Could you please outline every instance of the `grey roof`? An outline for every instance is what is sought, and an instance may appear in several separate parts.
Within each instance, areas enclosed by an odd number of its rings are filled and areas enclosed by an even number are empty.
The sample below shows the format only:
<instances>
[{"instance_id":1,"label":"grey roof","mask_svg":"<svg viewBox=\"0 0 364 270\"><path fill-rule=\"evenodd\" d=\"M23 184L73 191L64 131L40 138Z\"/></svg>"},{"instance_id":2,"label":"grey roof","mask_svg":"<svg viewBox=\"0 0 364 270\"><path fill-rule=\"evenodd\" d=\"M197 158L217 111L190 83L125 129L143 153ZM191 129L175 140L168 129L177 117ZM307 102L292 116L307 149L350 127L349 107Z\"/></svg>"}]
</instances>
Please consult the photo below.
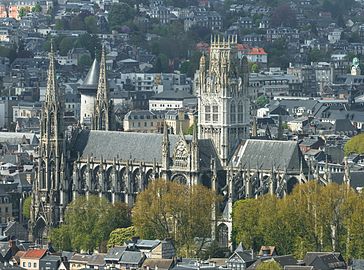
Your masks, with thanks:
<instances>
[{"instance_id":1,"label":"grey roof","mask_svg":"<svg viewBox=\"0 0 364 270\"><path fill-rule=\"evenodd\" d=\"M350 174L350 184L353 188L357 188L364 187L364 171L351 171ZM342 172L335 172L330 174L333 182L340 184L343 184L344 182L344 173Z\"/></svg>"},{"instance_id":2,"label":"grey roof","mask_svg":"<svg viewBox=\"0 0 364 270\"><path fill-rule=\"evenodd\" d=\"M335 132L350 132L352 133L356 132L356 128L352 125L350 120L348 119L336 119L334 127Z\"/></svg>"},{"instance_id":3,"label":"grey roof","mask_svg":"<svg viewBox=\"0 0 364 270\"><path fill-rule=\"evenodd\" d=\"M136 244L137 247L140 248L150 248L150 249L155 247L161 243L161 241L159 240L149 240L139 239Z\"/></svg>"},{"instance_id":4,"label":"grey roof","mask_svg":"<svg viewBox=\"0 0 364 270\"><path fill-rule=\"evenodd\" d=\"M284 269L285 270L314 270L313 266L305 266L291 265L287 265L289 266L285 266Z\"/></svg>"},{"instance_id":5,"label":"grey roof","mask_svg":"<svg viewBox=\"0 0 364 270\"><path fill-rule=\"evenodd\" d=\"M150 162L153 163L154 161L161 163L162 159L162 151L161 147L163 138L163 134L144 133L126 132L86 130L82 130L78 135L76 140L75 151L80 152L81 158L87 158L88 155L93 156L94 159L100 159L102 157L108 160L113 160L113 158L118 156L122 160L130 160ZM172 151L179 138L177 135L169 135L171 149L170 153L172 156Z\"/></svg>"},{"instance_id":6,"label":"grey roof","mask_svg":"<svg viewBox=\"0 0 364 270\"><path fill-rule=\"evenodd\" d=\"M154 161L160 163L162 162L162 148L163 134L145 133L128 132L85 130L81 130L76 139L74 150L75 151L80 153L81 158L86 159L88 155L97 160L103 157L103 159L112 160L117 157L122 160L133 160L146 162L152 164ZM221 166L219 162L219 159L212 141L208 139L203 139L198 141L199 149L200 165L202 169L206 168L210 168L211 158L215 158L217 170L221 170ZM172 156L176 143L182 138L178 135L169 135L170 149L170 156ZM191 142L191 136L185 136L187 143Z\"/></svg>"},{"instance_id":7,"label":"grey roof","mask_svg":"<svg viewBox=\"0 0 364 270\"><path fill-rule=\"evenodd\" d=\"M120 260L119 259L119 263L124 264L132 264L137 265L141 263L144 258L144 256L142 252L134 251L125 251L122 256Z\"/></svg>"},{"instance_id":8,"label":"grey roof","mask_svg":"<svg viewBox=\"0 0 364 270\"><path fill-rule=\"evenodd\" d=\"M99 70L100 68L99 63L96 58L95 58L91 67L81 87L79 88L86 89L97 89L99 77Z\"/></svg>"},{"instance_id":9,"label":"grey roof","mask_svg":"<svg viewBox=\"0 0 364 270\"><path fill-rule=\"evenodd\" d=\"M115 261L113 260L119 261L123 253L127 248L126 246L121 246L123 247L112 247L105 256L105 261L110 260Z\"/></svg>"},{"instance_id":10,"label":"grey roof","mask_svg":"<svg viewBox=\"0 0 364 270\"><path fill-rule=\"evenodd\" d=\"M52 255L47 255L40 259L42 261L56 262L60 262L61 260L60 256Z\"/></svg>"},{"instance_id":11,"label":"grey roof","mask_svg":"<svg viewBox=\"0 0 364 270\"><path fill-rule=\"evenodd\" d=\"M29 133L9 132L0 132L0 142L6 142L10 144L19 144L28 143L34 145L38 145L39 141L35 133Z\"/></svg>"},{"instance_id":12,"label":"grey roof","mask_svg":"<svg viewBox=\"0 0 364 270\"><path fill-rule=\"evenodd\" d=\"M333 254L338 258L342 259L341 253L339 252L307 252L305 255L304 259L303 259L305 264L307 265L311 265L314 260L319 256L330 254Z\"/></svg>"},{"instance_id":13,"label":"grey roof","mask_svg":"<svg viewBox=\"0 0 364 270\"><path fill-rule=\"evenodd\" d=\"M351 267L352 267L352 270L363 270L364 268L364 259L353 259Z\"/></svg>"},{"instance_id":14,"label":"grey roof","mask_svg":"<svg viewBox=\"0 0 364 270\"><path fill-rule=\"evenodd\" d=\"M305 169L309 167L307 165L296 141L259 140L254 140L250 139L240 143L233 155L231 162L231 166L247 168L250 166L251 169L270 170L273 168L276 170L287 170L288 173L293 172L299 172L302 163L302 168Z\"/></svg>"},{"instance_id":15,"label":"grey roof","mask_svg":"<svg viewBox=\"0 0 364 270\"><path fill-rule=\"evenodd\" d=\"M183 91L164 91L151 97L151 100L181 100L189 98L197 98L187 92Z\"/></svg>"},{"instance_id":16,"label":"grey roof","mask_svg":"<svg viewBox=\"0 0 364 270\"><path fill-rule=\"evenodd\" d=\"M91 256L92 255L84 254L75 254L71 257L70 262L74 262L87 263Z\"/></svg>"},{"instance_id":17,"label":"grey roof","mask_svg":"<svg viewBox=\"0 0 364 270\"><path fill-rule=\"evenodd\" d=\"M104 266L106 264L104 258L105 258L105 254L93 254L89 259L87 264L93 266Z\"/></svg>"}]
</instances>

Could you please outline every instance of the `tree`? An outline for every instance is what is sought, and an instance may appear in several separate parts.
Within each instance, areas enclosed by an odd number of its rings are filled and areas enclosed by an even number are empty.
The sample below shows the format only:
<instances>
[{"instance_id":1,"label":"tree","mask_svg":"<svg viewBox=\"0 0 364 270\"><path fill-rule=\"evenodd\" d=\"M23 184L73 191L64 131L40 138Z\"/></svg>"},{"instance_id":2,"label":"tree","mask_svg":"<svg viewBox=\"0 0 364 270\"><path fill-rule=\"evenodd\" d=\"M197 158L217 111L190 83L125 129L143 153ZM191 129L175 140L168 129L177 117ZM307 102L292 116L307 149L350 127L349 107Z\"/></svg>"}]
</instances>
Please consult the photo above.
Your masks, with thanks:
<instances>
[{"instance_id":1,"label":"tree","mask_svg":"<svg viewBox=\"0 0 364 270\"><path fill-rule=\"evenodd\" d=\"M282 269L278 263L272 259L264 261L263 261L257 266L256 270L282 270Z\"/></svg>"},{"instance_id":2,"label":"tree","mask_svg":"<svg viewBox=\"0 0 364 270\"><path fill-rule=\"evenodd\" d=\"M22 211L23 216L27 219L30 219L30 214L31 200L31 196L27 197L23 202Z\"/></svg>"},{"instance_id":3,"label":"tree","mask_svg":"<svg viewBox=\"0 0 364 270\"><path fill-rule=\"evenodd\" d=\"M81 47L86 49L90 52L91 56L95 56L97 52L99 54L98 57L101 55L101 42L97 35L92 35L88 33L86 34L84 34L79 37L76 42L75 47Z\"/></svg>"},{"instance_id":4,"label":"tree","mask_svg":"<svg viewBox=\"0 0 364 270\"><path fill-rule=\"evenodd\" d=\"M92 33L97 33L99 32L97 24L97 18L94 16L89 16L85 17L84 21L87 32Z\"/></svg>"},{"instance_id":5,"label":"tree","mask_svg":"<svg viewBox=\"0 0 364 270\"><path fill-rule=\"evenodd\" d=\"M21 7L19 10L18 16L21 18L22 18L26 15L27 11L25 7Z\"/></svg>"},{"instance_id":6,"label":"tree","mask_svg":"<svg viewBox=\"0 0 364 270\"><path fill-rule=\"evenodd\" d=\"M83 250L88 251L93 251L96 249L103 252L102 248L105 244L111 232L112 231L117 228L122 228L130 226L130 219L129 210L126 205L119 203L113 205L104 199L97 196L90 196L87 198L84 196L76 198L71 204L68 205L65 214L65 221L62 225L51 232L51 239L55 246L62 250L69 250L71 249L77 251Z\"/></svg>"},{"instance_id":7,"label":"tree","mask_svg":"<svg viewBox=\"0 0 364 270\"><path fill-rule=\"evenodd\" d=\"M111 7L110 11L108 15L108 19L110 27L112 30L116 30L120 29L121 26L133 18L135 14L135 10L128 4L123 2L119 3L114 3Z\"/></svg>"},{"instance_id":8,"label":"tree","mask_svg":"<svg viewBox=\"0 0 364 270\"><path fill-rule=\"evenodd\" d=\"M189 186L175 182L162 180L156 180L150 184L146 190L139 194L132 215L133 223L139 236L152 239L159 239L172 238L179 254L187 256L194 256L199 254L206 241L211 235L211 213L214 205L218 199L212 190L200 185ZM195 238L199 238L200 245L196 246Z\"/></svg>"},{"instance_id":9,"label":"tree","mask_svg":"<svg viewBox=\"0 0 364 270\"><path fill-rule=\"evenodd\" d=\"M135 227L133 226L129 226L131 227L122 228L118 228L112 231L110 234L107 246L108 246L108 248L115 246L121 246L127 241L132 239L132 237L136 235Z\"/></svg>"},{"instance_id":10,"label":"tree","mask_svg":"<svg viewBox=\"0 0 364 270\"><path fill-rule=\"evenodd\" d=\"M70 50L74 47L75 39L76 38L70 37L63 37L60 43L59 44L58 48L59 48L60 55L65 56L67 55Z\"/></svg>"},{"instance_id":11,"label":"tree","mask_svg":"<svg viewBox=\"0 0 364 270\"><path fill-rule=\"evenodd\" d=\"M258 73L260 69L258 64L257 63L253 63L251 66L251 72L254 73Z\"/></svg>"},{"instance_id":12,"label":"tree","mask_svg":"<svg viewBox=\"0 0 364 270\"><path fill-rule=\"evenodd\" d=\"M364 135L363 133L353 137L345 144L344 149L345 155L348 155L353 153L362 154L364 153Z\"/></svg>"},{"instance_id":13,"label":"tree","mask_svg":"<svg viewBox=\"0 0 364 270\"><path fill-rule=\"evenodd\" d=\"M295 13L288 4L283 4L274 9L271 19L272 26L278 27L281 26L287 26L294 27L297 23L296 15Z\"/></svg>"},{"instance_id":14,"label":"tree","mask_svg":"<svg viewBox=\"0 0 364 270\"><path fill-rule=\"evenodd\" d=\"M357 193L346 184L340 185L332 183L324 186L315 181L310 182L296 186L292 192L282 200L270 195L262 196L255 200L251 199L235 202L233 209L233 239L234 243L241 242L248 248L258 249L260 245L268 244L277 246L279 254L292 254L301 260L307 251L339 251L347 258L364 256L364 233L361 228L364 221L364 208L362 204L363 194Z\"/></svg>"},{"instance_id":15,"label":"tree","mask_svg":"<svg viewBox=\"0 0 364 270\"><path fill-rule=\"evenodd\" d=\"M91 66L92 61L89 55L82 55L78 60L78 65L82 71L83 70L86 68Z\"/></svg>"},{"instance_id":16,"label":"tree","mask_svg":"<svg viewBox=\"0 0 364 270\"><path fill-rule=\"evenodd\" d=\"M269 98L267 96L263 95L262 95L258 97L256 101L257 106L260 108L264 107L265 105L269 103Z\"/></svg>"},{"instance_id":17,"label":"tree","mask_svg":"<svg viewBox=\"0 0 364 270\"><path fill-rule=\"evenodd\" d=\"M42 8L40 4L38 3L33 7L32 8L32 12L36 13L40 13L42 10Z\"/></svg>"}]
</instances>

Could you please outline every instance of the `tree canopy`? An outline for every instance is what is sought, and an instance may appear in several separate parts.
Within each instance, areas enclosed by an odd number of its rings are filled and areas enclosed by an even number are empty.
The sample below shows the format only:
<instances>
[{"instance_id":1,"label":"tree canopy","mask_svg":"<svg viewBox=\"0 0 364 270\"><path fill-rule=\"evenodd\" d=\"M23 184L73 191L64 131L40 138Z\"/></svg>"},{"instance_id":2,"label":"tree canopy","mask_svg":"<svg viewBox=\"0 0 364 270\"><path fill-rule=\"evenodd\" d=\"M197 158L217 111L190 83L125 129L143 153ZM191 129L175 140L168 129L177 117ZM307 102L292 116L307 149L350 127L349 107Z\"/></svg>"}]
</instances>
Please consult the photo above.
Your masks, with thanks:
<instances>
[{"instance_id":1,"label":"tree canopy","mask_svg":"<svg viewBox=\"0 0 364 270\"><path fill-rule=\"evenodd\" d=\"M194 240L196 237L200 238L202 243L211 236L211 214L212 208L217 199L217 197L212 190L200 185L195 185L191 187L187 185L165 180L156 180L149 185L147 189L139 194L132 215L133 223L139 236L148 239L160 239L171 238L174 242L178 253L185 256L198 255L201 250L201 246L197 247Z\"/></svg>"},{"instance_id":2,"label":"tree canopy","mask_svg":"<svg viewBox=\"0 0 364 270\"><path fill-rule=\"evenodd\" d=\"M364 135L363 133L353 137L345 144L344 149L345 154L348 155L353 153L362 154L364 153Z\"/></svg>"},{"instance_id":3,"label":"tree canopy","mask_svg":"<svg viewBox=\"0 0 364 270\"><path fill-rule=\"evenodd\" d=\"M135 11L133 7L127 3L123 2L119 2L121 3L114 3L111 7L110 11L108 15L108 19L110 27L113 30L118 30L128 21L132 19L135 15Z\"/></svg>"},{"instance_id":4,"label":"tree canopy","mask_svg":"<svg viewBox=\"0 0 364 270\"><path fill-rule=\"evenodd\" d=\"M364 198L364 194L355 192L345 185L330 184L326 186L321 185L313 180L306 184L298 185L291 194L282 199L277 198L269 195L258 198L238 201L234 204L233 213L233 239L236 243L241 242L247 248L252 248L256 250L261 246L268 243L277 247L279 254L292 254L301 259L307 251L341 251L347 258L364 257L364 231L360 229L364 221L364 206L361 202Z\"/></svg>"},{"instance_id":5,"label":"tree canopy","mask_svg":"<svg viewBox=\"0 0 364 270\"><path fill-rule=\"evenodd\" d=\"M28 219L30 219L30 214L31 200L31 196L27 197L23 202L22 211L23 216Z\"/></svg>"},{"instance_id":6,"label":"tree canopy","mask_svg":"<svg viewBox=\"0 0 364 270\"><path fill-rule=\"evenodd\" d=\"M130 226L130 227L122 228L118 228L112 231L110 234L107 246L110 248L110 247L117 246L122 246L126 241L131 240L133 236L136 236L135 226Z\"/></svg>"},{"instance_id":7,"label":"tree canopy","mask_svg":"<svg viewBox=\"0 0 364 270\"><path fill-rule=\"evenodd\" d=\"M282 270L282 269L278 263L276 261L272 260L262 261L257 267L256 270Z\"/></svg>"},{"instance_id":8,"label":"tree canopy","mask_svg":"<svg viewBox=\"0 0 364 270\"><path fill-rule=\"evenodd\" d=\"M67 208L65 214L65 221L62 225L51 232L51 239L55 246L62 250L87 251L93 251L97 249L100 251L105 251L107 239L112 231L117 228L121 228L130 226L130 212L128 207L124 204L118 203L113 205L103 198L96 196L89 196L87 199L85 196L81 196L70 203Z\"/></svg>"}]
</instances>

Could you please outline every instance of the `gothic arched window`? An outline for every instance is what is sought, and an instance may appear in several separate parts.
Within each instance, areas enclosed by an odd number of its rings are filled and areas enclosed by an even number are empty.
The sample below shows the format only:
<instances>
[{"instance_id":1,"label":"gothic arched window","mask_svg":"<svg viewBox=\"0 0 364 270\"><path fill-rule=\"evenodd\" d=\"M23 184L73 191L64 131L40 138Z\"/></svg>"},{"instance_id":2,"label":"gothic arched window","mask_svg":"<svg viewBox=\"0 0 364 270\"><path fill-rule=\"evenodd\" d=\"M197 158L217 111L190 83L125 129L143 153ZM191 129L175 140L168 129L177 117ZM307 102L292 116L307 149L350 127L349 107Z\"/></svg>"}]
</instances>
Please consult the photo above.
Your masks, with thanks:
<instances>
[{"instance_id":1,"label":"gothic arched window","mask_svg":"<svg viewBox=\"0 0 364 270\"><path fill-rule=\"evenodd\" d=\"M236 107L235 102L231 102L230 107L230 121L231 123L235 123L236 121Z\"/></svg>"},{"instance_id":2,"label":"gothic arched window","mask_svg":"<svg viewBox=\"0 0 364 270\"><path fill-rule=\"evenodd\" d=\"M238 122L241 123L244 121L244 109L243 102L240 101L238 104Z\"/></svg>"}]
</instances>

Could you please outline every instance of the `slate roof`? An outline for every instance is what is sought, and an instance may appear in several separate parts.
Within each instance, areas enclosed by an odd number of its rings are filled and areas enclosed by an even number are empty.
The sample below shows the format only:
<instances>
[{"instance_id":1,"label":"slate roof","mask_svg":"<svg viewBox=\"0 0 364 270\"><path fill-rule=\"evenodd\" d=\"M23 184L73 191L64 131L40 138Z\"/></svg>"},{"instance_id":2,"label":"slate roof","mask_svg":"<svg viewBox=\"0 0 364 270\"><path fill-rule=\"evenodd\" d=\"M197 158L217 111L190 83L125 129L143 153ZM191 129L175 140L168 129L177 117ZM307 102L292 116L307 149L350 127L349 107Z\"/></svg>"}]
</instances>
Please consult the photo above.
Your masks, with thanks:
<instances>
[{"instance_id":1,"label":"slate roof","mask_svg":"<svg viewBox=\"0 0 364 270\"><path fill-rule=\"evenodd\" d=\"M362 259L353 259L351 267L352 267L352 270L363 270L364 268L364 260Z\"/></svg>"},{"instance_id":2,"label":"slate roof","mask_svg":"<svg viewBox=\"0 0 364 270\"><path fill-rule=\"evenodd\" d=\"M155 259L147 258L144 262L142 266L143 269L148 269L148 268L152 269L156 269L156 267L159 269L169 269L173 266L174 260L172 259Z\"/></svg>"},{"instance_id":3,"label":"slate roof","mask_svg":"<svg viewBox=\"0 0 364 270\"><path fill-rule=\"evenodd\" d=\"M111 248L105 256L105 261L119 261L123 253L127 248L126 246L121 246L123 247L115 247Z\"/></svg>"},{"instance_id":4,"label":"slate roof","mask_svg":"<svg viewBox=\"0 0 364 270\"><path fill-rule=\"evenodd\" d=\"M285 270L314 270L313 266L305 266L287 265L289 266L285 266L284 269Z\"/></svg>"},{"instance_id":5,"label":"slate roof","mask_svg":"<svg viewBox=\"0 0 364 270\"><path fill-rule=\"evenodd\" d=\"M340 252L307 252L303 260L306 265L311 265L312 263L317 257L322 255L333 254L338 258L340 258L340 260L344 260L343 259Z\"/></svg>"},{"instance_id":6,"label":"slate roof","mask_svg":"<svg viewBox=\"0 0 364 270\"><path fill-rule=\"evenodd\" d=\"M105 254L93 254L89 259L87 264L90 266L104 266L106 264L104 258L105 258Z\"/></svg>"},{"instance_id":7,"label":"slate roof","mask_svg":"<svg viewBox=\"0 0 364 270\"><path fill-rule=\"evenodd\" d=\"M337 133L342 132L346 133L349 132L353 133L357 131L355 127L354 127L349 119L337 119L335 122L334 127L334 131Z\"/></svg>"},{"instance_id":8,"label":"slate roof","mask_svg":"<svg viewBox=\"0 0 364 270\"><path fill-rule=\"evenodd\" d=\"M93 158L97 160L103 157L103 159L112 160L118 156L121 160L131 160L147 162L151 164L155 161L161 164L162 160L162 148L163 134L129 132L86 130L81 130L76 139L74 147L75 155L79 151L81 158L86 159L88 155L93 156ZM217 170L221 169L218 156L211 140L208 139L198 140L199 148L200 164L201 168L210 168L210 164L211 158L215 158ZM170 155L172 156L175 145L180 139L180 135L169 135L170 147ZM191 141L191 136L185 136L187 141Z\"/></svg>"},{"instance_id":9,"label":"slate roof","mask_svg":"<svg viewBox=\"0 0 364 270\"><path fill-rule=\"evenodd\" d=\"M183 100L189 98L197 98L187 92L183 91L164 91L162 92L157 94L152 97L151 96L151 100Z\"/></svg>"},{"instance_id":10,"label":"slate roof","mask_svg":"<svg viewBox=\"0 0 364 270\"><path fill-rule=\"evenodd\" d=\"M232 166L237 167L248 168L250 165L250 169L271 170L274 168L281 171L287 169L287 173L294 172L299 172L301 162L303 162L302 167L305 171L308 167L305 161L297 143L293 141L263 140L256 140L248 139L248 140L241 142L234 153L230 162Z\"/></svg>"},{"instance_id":11,"label":"slate roof","mask_svg":"<svg viewBox=\"0 0 364 270\"><path fill-rule=\"evenodd\" d=\"M350 174L350 185L354 188L364 187L364 171L351 171ZM332 181L336 183L341 184L343 183L344 173L342 172L332 172L331 175Z\"/></svg>"},{"instance_id":12,"label":"slate roof","mask_svg":"<svg viewBox=\"0 0 364 270\"><path fill-rule=\"evenodd\" d=\"M144 256L142 252L134 251L125 251L122 256L120 260L119 261L120 264L139 265L141 263L144 258Z\"/></svg>"},{"instance_id":13,"label":"slate roof","mask_svg":"<svg viewBox=\"0 0 364 270\"><path fill-rule=\"evenodd\" d=\"M25 142L24 139L25 137L26 142L33 145L38 145L39 141L35 134L33 133L28 133L8 132L0 132L0 142L6 142L10 144L22 144Z\"/></svg>"},{"instance_id":14,"label":"slate roof","mask_svg":"<svg viewBox=\"0 0 364 270\"><path fill-rule=\"evenodd\" d=\"M70 262L75 262L84 263L86 264L91 256L92 255L84 254L75 254L71 257Z\"/></svg>"},{"instance_id":15,"label":"slate roof","mask_svg":"<svg viewBox=\"0 0 364 270\"><path fill-rule=\"evenodd\" d=\"M80 85L80 89L97 89L99 77L99 70L100 68L99 63L96 58L95 58L91 67L82 85L81 87Z\"/></svg>"}]
</instances>

